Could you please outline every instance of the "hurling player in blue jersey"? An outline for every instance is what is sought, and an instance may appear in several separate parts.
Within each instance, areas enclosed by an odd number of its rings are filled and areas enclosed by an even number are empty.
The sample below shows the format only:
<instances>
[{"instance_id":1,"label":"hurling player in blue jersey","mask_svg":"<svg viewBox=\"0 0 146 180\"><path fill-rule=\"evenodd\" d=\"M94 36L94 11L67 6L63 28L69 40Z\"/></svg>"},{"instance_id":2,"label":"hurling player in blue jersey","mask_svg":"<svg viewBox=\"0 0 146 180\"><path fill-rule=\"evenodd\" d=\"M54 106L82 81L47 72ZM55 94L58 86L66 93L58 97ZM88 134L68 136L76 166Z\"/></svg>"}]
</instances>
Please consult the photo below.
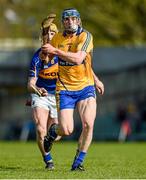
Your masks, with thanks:
<instances>
[{"instance_id":1,"label":"hurling player in blue jersey","mask_svg":"<svg viewBox=\"0 0 146 180\"><path fill-rule=\"evenodd\" d=\"M43 146L44 137L47 133L47 131L51 124L58 123L57 114L56 102L55 93L56 83L58 71L58 59L56 55L52 59L46 58L46 55L43 56L40 52L41 49L38 49L35 53L31 61L30 66L29 72L28 89L31 94L31 98L32 100L31 104L33 116L36 126L37 142L47 169L51 170L54 169L54 166L51 155L49 152L46 153ZM42 25L42 29L41 33L42 43L45 44L45 43L50 41L54 35L59 32L58 31L57 26L53 23L50 24L49 19L48 17L43 20Z\"/></svg>"}]
</instances>

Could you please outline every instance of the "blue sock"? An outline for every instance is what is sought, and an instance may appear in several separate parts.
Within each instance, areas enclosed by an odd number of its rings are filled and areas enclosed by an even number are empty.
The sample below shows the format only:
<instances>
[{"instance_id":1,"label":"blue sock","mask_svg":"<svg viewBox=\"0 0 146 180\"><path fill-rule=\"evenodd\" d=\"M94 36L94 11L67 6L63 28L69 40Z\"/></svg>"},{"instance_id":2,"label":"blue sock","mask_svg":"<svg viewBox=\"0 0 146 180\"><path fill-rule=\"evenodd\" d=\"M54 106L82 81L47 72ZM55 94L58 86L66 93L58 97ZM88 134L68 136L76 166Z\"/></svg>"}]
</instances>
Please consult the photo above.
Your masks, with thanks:
<instances>
[{"instance_id":1,"label":"blue sock","mask_svg":"<svg viewBox=\"0 0 146 180\"><path fill-rule=\"evenodd\" d=\"M80 151L78 154L78 155L74 161L72 167L74 168L81 164L83 163L81 162L83 162L86 155L86 152L84 152Z\"/></svg>"},{"instance_id":2,"label":"blue sock","mask_svg":"<svg viewBox=\"0 0 146 180\"><path fill-rule=\"evenodd\" d=\"M49 152L46 156L45 154L43 158L45 163L53 161L52 160L52 158L50 153Z\"/></svg>"}]
</instances>

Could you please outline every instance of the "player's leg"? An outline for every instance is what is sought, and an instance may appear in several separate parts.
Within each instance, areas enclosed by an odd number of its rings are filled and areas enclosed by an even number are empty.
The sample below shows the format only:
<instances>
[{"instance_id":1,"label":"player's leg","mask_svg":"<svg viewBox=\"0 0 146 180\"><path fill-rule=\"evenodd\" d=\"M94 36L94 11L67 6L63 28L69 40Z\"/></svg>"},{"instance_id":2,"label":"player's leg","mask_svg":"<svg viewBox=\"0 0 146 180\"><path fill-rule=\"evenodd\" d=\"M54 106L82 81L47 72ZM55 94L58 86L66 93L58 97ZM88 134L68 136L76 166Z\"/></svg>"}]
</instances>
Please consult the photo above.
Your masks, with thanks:
<instances>
[{"instance_id":1,"label":"player's leg","mask_svg":"<svg viewBox=\"0 0 146 180\"><path fill-rule=\"evenodd\" d=\"M73 125L74 127L73 120L73 109L64 109L60 111L58 117L59 117L58 120L58 125L56 124L52 124L48 132L47 136L45 136L44 143L44 148L46 152L50 152L50 151L52 147L53 142L59 137L57 136L62 136L66 135L66 136L70 135L73 131Z\"/></svg>"},{"instance_id":2,"label":"player's leg","mask_svg":"<svg viewBox=\"0 0 146 180\"><path fill-rule=\"evenodd\" d=\"M74 100L75 99L71 99L73 98L65 94L57 94L58 99L57 97L58 113L58 127L56 124L51 126L48 132L47 137L45 137L44 144L45 151L48 152L51 150L52 146L52 145L54 141L59 134L61 136L66 135L70 135L72 133L73 129L73 113L75 105Z\"/></svg>"},{"instance_id":3,"label":"player's leg","mask_svg":"<svg viewBox=\"0 0 146 180\"><path fill-rule=\"evenodd\" d=\"M43 156L45 153L44 149L42 145L43 145L43 141L45 134L46 136L47 130L47 126L48 114L48 110L38 107L34 107L36 108L33 108L33 118L35 122L36 126L37 141L38 143L39 148Z\"/></svg>"},{"instance_id":4,"label":"player's leg","mask_svg":"<svg viewBox=\"0 0 146 180\"><path fill-rule=\"evenodd\" d=\"M47 129L49 130L51 126L51 125L56 124L54 125L58 124L58 114L57 110L56 99L55 95L49 94L47 98L48 100L48 106L50 111L47 125ZM56 136L58 137L54 140L56 141L60 140L61 136Z\"/></svg>"},{"instance_id":5,"label":"player's leg","mask_svg":"<svg viewBox=\"0 0 146 180\"><path fill-rule=\"evenodd\" d=\"M50 153L46 153L44 149L43 143L44 139L45 134L46 136L47 130L47 124L49 111L45 109L39 107L35 107L34 109L33 107L33 118L35 122L36 126L36 130L37 140L38 146L40 150L43 157L43 159L46 165L46 168L51 169L55 168L54 167L52 160L51 154Z\"/></svg>"},{"instance_id":6,"label":"player's leg","mask_svg":"<svg viewBox=\"0 0 146 180\"><path fill-rule=\"evenodd\" d=\"M49 130L52 125L58 125L58 118L53 118L49 117L48 119L47 126L47 130ZM61 138L61 136L59 134L55 140L56 141L60 140ZM47 135L47 134L46 133L46 135Z\"/></svg>"},{"instance_id":7,"label":"player's leg","mask_svg":"<svg viewBox=\"0 0 146 180\"><path fill-rule=\"evenodd\" d=\"M67 136L72 134L74 126L73 119L73 115L74 109L62 109L64 110L60 110L59 115L59 126L57 131L58 133L59 134L64 136L65 135Z\"/></svg>"},{"instance_id":8,"label":"player's leg","mask_svg":"<svg viewBox=\"0 0 146 180\"><path fill-rule=\"evenodd\" d=\"M82 124L82 131L81 135L79 139L78 149L72 166L72 170L81 169L79 170L84 170L82 166L82 164L86 155L88 149L91 143L93 134L93 130L94 122L96 114L96 101L94 97L90 97L86 99L79 102L78 103L78 110L81 118Z\"/></svg>"},{"instance_id":9,"label":"player's leg","mask_svg":"<svg viewBox=\"0 0 146 180\"><path fill-rule=\"evenodd\" d=\"M33 116L34 122L35 120L36 128L37 142L40 150L43 157L44 162L45 162L47 170L48 169L53 169L54 167L52 160L51 154L50 153L46 153L44 149L43 142L44 141L44 137L47 133L47 127L49 115L49 109L47 105L47 101L46 97L40 97L37 95L32 94L32 102Z\"/></svg>"},{"instance_id":10,"label":"player's leg","mask_svg":"<svg viewBox=\"0 0 146 180\"><path fill-rule=\"evenodd\" d=\"M92 140L93 132L94 123L96 115L96 99L92 97L89 98L79 102L78 107L80 115L82 122L82 134L79 147L80 150L88 152L87 151L88 149Z\"/></svg>"}]
</instances>

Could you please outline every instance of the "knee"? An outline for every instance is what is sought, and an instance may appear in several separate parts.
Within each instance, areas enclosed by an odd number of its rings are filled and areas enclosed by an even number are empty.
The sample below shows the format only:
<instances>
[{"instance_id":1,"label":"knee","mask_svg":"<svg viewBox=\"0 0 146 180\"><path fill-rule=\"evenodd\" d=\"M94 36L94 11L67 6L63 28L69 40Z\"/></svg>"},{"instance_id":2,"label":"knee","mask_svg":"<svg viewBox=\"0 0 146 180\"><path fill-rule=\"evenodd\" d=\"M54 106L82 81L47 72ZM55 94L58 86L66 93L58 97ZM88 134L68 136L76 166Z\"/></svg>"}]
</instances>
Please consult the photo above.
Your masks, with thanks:
<instances>
[{"instance_id":1,"label":"knee","mask_svg":"<svg viewBox=\"0 0 146 180\"><path fill-rule=\"evenodd\" d=\"M68 136L72 134L73 130L73 128L69 127L62 127L62 135Z\"/></svg>"},{"instance_id":2,"label":"knee","mask_svg":"<svg viewBox=\"0 0 146 180\"><path fill-rule=\"evenodd\" d=\"M87 131L93 131L93 128L94 124L87 121L86 120L83 124L83 129Z\"/></svg>"}]
</instances>

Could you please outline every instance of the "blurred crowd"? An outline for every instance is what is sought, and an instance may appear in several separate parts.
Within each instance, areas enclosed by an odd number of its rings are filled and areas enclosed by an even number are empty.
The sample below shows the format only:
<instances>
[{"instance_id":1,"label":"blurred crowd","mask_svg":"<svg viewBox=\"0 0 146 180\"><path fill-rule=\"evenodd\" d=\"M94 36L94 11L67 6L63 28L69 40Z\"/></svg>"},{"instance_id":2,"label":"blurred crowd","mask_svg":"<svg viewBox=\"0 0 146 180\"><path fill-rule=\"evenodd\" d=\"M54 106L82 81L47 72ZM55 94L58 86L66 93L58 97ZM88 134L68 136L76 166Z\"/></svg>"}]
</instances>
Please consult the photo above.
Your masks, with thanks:
<instances>
[{"instance_id":1,"label":"blurred crowd","mask_svg":"<svg viewBox=\"0 0 146 180\"><path fill-rule=\"evenodd\" d=\"M144 125L146 122L146 97L143 97L143 98L131 103L129 103L126 105L119 105L118 109L117 107L117 112L116 116L118 121L120 124L119 140L120 141L124 141L129 140L132 134L137 133L142 133L140 132L145 131Z\"/></svg>"}]
</instances>

